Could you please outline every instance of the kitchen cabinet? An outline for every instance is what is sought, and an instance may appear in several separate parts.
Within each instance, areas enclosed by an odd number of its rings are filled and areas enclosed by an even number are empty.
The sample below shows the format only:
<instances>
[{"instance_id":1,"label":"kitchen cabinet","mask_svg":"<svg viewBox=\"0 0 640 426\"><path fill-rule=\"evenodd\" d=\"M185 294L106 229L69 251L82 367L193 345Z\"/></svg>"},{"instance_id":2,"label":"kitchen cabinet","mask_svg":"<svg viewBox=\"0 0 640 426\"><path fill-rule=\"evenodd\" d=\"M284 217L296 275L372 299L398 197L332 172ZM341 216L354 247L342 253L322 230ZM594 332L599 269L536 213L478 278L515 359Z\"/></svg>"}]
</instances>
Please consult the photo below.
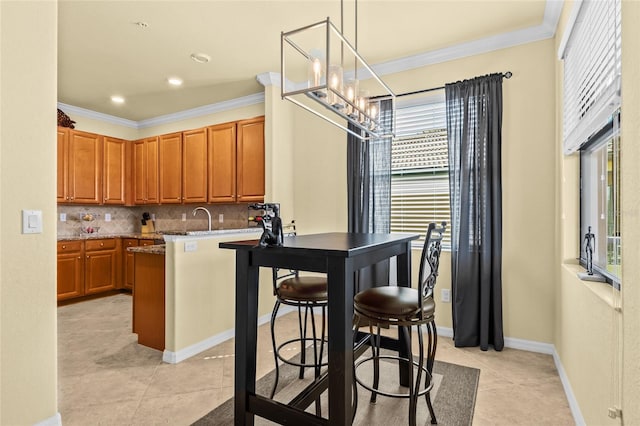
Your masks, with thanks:
<instances>
[{"instance_id":1,"label":"kitchen cabinet","mask_svg":"<svg viewBox=\"0 0 640 426\"><path fill-rule=\"evenodd\" d=\"M133 155L134 198L134 204L159 204L158 175L158 137L152 137L134 142Z\"/></svg>"},{"instance_id":2,"label":"kitchen cabinet","mask_svg":"<svg viewBox=\"0 0 640 426\"><path fill-rule=\"evenodd\" d=\"M264 200L265 188L265 157L264 134L264 117L259 117L254 119L238 121L237 126L237 146L236 150L237 160L237 202L261 202Z\"/></svg>"},{"instance_id":3,"label":"kitchen cabinet","mask_svg":"<svg viewBox=\"0 0 640 426\"><path fill-rule=\"evenodd\" d=\"M103 188L103 203L108 204L125 205L125 179L127 151L127 142L123 140L105 136L103 142L103 172L102 176Z\"/></svg>"},{"instance_id":4,"label":"kitchen cabinet","mask_svg":"<svg viewBox=\"0 0 640 426\"><path fill-rule=\"evenodd\" d=\"M57 300L64 300L82 296L84 295L84 241L61 241L57 243Z\"/></svg>"},{"instance_id":5,"label":"kitchen cabinet","mask_svg":"<svg viewBox=\"0 0 640 426\"><path fill-rule=\"evenodd\" d=\"M109 239L91 239L85 241L85 253L86 257L85 270L85 294L87 295L116 289L120 281L119 280L120 263L119 259L120 249L119 243L121 239L115 238Z\"/></svg>"},{"instance_id":6,"label":"kitchen cabinet","mask_svg":"<svg viewBox=\"0 0 640 426\"><path fill-rule=\"evenodd\" d=\"M208 144L206 128L182 132L182 203L202 203L207 202L207 148Z\"/></svg>"},{"instance_id":7,"label":"kitchen cabinet","mask_svg":"<svg viewBox=\"0 0 640 426\"><path fill-rule=\"evenodd\" d=\"M135 284L133 294L133 332L138 334L138 343L161 351L165 349L165 255L149 253L135 252L134 256L135 260L134 277Z\"/></svg>"},{"instance_id":8,"label":"kitchen cabinet","mask_svg":"<svg viewBox=\"0 0 640 426\"><path fill-rule=\"evenodd\" d=\"M67 128L58 127L57 130L57 202L63 203L68 201L68 168L69 134L69 129Z\"/></svg>"},{"instance_id":9,"label":"kitchen cabinet","mask_svg":"<svg viewBox=\"0 0 640 426\"><path fill-rule=\"evenodd\" d=\"M159 136L159 176L160 204L178 204L182 202L182 133L174 133Z\"/></svg>"},{"instance_id":10,"label":"kitchen cabinet","mask_svg":"<svg viewBox=\"0 0 640 426\"><path fill-rule=\"evenodd\" d=\"M58 142L57 201L63 203L90 204L102 204L102 136L95 134L69 129L58 128Z\"/></svg>"},{"instance_id":11,"label":"kitchen cabinet","mask_svg":"<svg viewBox=\"0 0 640 426\"><path fill-rule=\"evenodd\" d=\"M123 273L122 280L122 287L126 289L133 290L134 284L134 253L128 251L127 248L132 247L152 245L156 243L154 240L131 238L123 238L122 241L122 269Z\"/></svg>"},{"instance_id":12,"label":"kitchen cabinet","mask_svg":"<svg viewBox=\"0 0 640 426\"><path fill-rule=\"evenodd\" d=\"M236 123L234 122L208 127L208 201L213 203L220 202L236 202Z\"/></svg>"}]
</instances>

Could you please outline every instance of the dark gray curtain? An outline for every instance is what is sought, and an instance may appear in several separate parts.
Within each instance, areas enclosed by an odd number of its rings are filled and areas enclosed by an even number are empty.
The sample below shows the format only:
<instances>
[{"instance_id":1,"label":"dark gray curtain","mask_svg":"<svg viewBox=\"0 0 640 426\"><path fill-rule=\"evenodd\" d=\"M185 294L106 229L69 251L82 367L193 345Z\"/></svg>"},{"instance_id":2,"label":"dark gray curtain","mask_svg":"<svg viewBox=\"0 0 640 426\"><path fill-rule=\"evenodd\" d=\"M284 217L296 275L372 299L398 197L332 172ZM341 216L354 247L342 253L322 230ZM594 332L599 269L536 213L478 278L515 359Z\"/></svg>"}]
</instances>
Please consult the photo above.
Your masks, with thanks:
<instances>
[{"instance_id":1,"label":"dark gray curtain","mask_svg":"<svg viewBox=\"0 0 640 426\"><path fill-rule=\"evenodd\" d=\"M364 233L390 233L390 213L391 197L390 193L391 179L391 137L372 139L363 141L348 133L347 142L347 174L348 196L348 231ZM389 279L389 261L387 260L359 271L357 279L357 291L380 285L388 285ZM381 101L380 116L381 126L390 127L392 122L392 101ZM357 127L349 124L349 129L355 132L361 132Z\"/></svg>"},{"instance_id":2,"label":"dark gray curtain","mask_svg":"<svg viewBox=\"0 0 640 426\"><path fill-rule=\"evenodd\" d=\"M452 306L454 341L456 347L479 346L486 351L491 344L497 350L502 350L504 345L502 318L502 291L501 272L502 250L501 134L502 116L502 74L493 74L446 85L446 112L449 150L450 187L452 246Z\"/></svg>"}]
</instances>

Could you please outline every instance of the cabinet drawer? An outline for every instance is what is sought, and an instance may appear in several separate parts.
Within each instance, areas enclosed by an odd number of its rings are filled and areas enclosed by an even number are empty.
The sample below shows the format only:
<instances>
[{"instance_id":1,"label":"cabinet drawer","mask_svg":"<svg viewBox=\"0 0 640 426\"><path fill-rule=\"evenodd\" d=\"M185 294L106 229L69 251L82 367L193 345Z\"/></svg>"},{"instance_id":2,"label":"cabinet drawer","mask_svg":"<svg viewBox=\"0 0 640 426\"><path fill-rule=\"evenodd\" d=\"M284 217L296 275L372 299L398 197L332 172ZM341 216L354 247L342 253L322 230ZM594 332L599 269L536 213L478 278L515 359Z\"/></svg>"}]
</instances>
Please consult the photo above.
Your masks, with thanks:
<instances>
[{"instance_id":1,"label":"cabinet drawer","mask_svg":"<svg viewBox=\"0 0 640 426\"><path fill-rule=\"evenodd\" d=\"M146 239L141 239L139 243L140 246L148 246L156 244L154 240Z\"/></svg>"},{"instance_id":2,"label":"cabinet drawer","mask_svg":"<svg viewBox=\"0 0 640 426\"><path fill-rule=\"evenodd\" d=\"M123 245L124 249L128 248L129 247L135 247L139 245L138 243L138 239L132 238L124 238L123 241Z\"/></svg>"},{"instance_id":3,"label":"cabinet drawer","mask_svg":"<svg viewBox=\"0 0 640 426\"><path fill-rule=\"evenodd\" d=\"M85 247L86 251L94 251L101 250L116 249L116 239L96 239L94 240L86 240Z\"/></svg>"},{"instance_id":4,"label":"cabinet drawer","mask_svg":"<svg viewBox=\"0 0 640 426\"><path fill-rule=\"evenodd\" d=\"M57 242L57 253L60 254L65 253L80 252L82 249L82 241L78 240L79 241L61 241Z\"/></svg>"}]
</instances>

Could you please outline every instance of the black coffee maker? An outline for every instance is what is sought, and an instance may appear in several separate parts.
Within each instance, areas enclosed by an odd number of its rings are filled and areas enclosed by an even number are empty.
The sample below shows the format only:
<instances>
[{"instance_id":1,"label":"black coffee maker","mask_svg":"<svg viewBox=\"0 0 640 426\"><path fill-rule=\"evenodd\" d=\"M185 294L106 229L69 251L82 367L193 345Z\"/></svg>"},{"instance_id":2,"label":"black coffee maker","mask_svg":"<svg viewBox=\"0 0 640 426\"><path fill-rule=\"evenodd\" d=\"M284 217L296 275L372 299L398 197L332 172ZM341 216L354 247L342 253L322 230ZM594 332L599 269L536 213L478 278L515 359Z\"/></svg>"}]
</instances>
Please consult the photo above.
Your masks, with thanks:
<instances>
[{"instance_id":1,"label":"black coffee maker","mask_svg":"<svg viewBox=\"0 0 640 426\"><path fill-rule=\"evenodd\" d=\"M248 208L250 212L249 219L250 222L255 222L261 226L263 230L259 243L259 247L264 247L283 246L283 228L279 213L280 208L278 203L255 203L249 205ZM251 213L252 210L258 213L253 215Z\"/></svg>"}]
</instances>

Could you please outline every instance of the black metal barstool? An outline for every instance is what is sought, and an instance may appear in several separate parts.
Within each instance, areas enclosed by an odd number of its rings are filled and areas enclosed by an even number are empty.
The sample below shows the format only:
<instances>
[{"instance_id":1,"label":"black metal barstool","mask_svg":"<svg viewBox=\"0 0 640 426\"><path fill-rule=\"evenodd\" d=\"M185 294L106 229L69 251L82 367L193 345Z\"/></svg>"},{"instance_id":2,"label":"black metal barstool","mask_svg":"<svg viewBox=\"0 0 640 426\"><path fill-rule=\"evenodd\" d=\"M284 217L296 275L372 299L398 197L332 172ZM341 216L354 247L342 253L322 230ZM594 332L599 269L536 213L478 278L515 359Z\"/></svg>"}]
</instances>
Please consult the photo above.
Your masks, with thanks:
<instances>
[{"instance_id":1,"label":"black metal barstool","mask_svg":"<svg viewBox=\"0 0 640 426\"><path fill-rule=\"evenodd\" d=\"M437 333L434 319L435 307L433 291L437 279L442 238L446 228L446 223L442 222L439 228L434 222L429 224L422 253L419 274L419 288L388 286L371 288L358 293L354 298L354 332L360 324L369 324L371 338L372 356L356 362L354 375L357 383L372 392L371 402L375 404L377 395L399 398L409 398L409 425L415 426L417 402L419 396L425 396L432 424L437 423L431 400L430 393L433 387L432 375L437 343ZM417 363L413 360L411 345L409 340L407 351L409 358L380 354L380 328L389 326L408 327L416 326L419 344L419 359ZM409 393L393 393L380 390L379 379L380 359L396 360L400 363L409 363ZM357 370L362 363L373 362L373 385L369 386L358 379ZM424 346L422 330L424 324L428 339L426 366L424 360ZM420 389L423 372L425 376L424 387ZM417 366L417 376L414 382L414 366ZM375 335L373 331L374 324L377 329Z\"/></svg>"},{"instance_id":2,"label":"black metal barstool","mask_svg":"<svg viewBox=\"0 0 640 426\"><path fill-rule=\"evenodd\" d=\"M273 268L273 290L276 300L272 313L270 325L275 364L276 375L270 398L274 397L279 382L279 360L287 364L300 367L299 378L303 380L305 369L314 368L315 378L319 377L321 368L328 365L327 361L322 362L326 337L325 339L327 296L327 281L326 276L300 276L298 271ZM288 340L278 345L275 336L275 322L279 309L282 304L296 307L298 312L299 337ZM300 362L288 359L281 355L282 349L291 344L300 344ZM314 308L320 308L322 316L321 321L321 335L317 336ZM307 360L306 349L308 341L313 344L313 360ZM316 414L321 415L319 397L316 401ZM311 330L311 337L307 337L309 321ZM295 231L288 234L295 235Z\"/></svg>"}]
</instances>

